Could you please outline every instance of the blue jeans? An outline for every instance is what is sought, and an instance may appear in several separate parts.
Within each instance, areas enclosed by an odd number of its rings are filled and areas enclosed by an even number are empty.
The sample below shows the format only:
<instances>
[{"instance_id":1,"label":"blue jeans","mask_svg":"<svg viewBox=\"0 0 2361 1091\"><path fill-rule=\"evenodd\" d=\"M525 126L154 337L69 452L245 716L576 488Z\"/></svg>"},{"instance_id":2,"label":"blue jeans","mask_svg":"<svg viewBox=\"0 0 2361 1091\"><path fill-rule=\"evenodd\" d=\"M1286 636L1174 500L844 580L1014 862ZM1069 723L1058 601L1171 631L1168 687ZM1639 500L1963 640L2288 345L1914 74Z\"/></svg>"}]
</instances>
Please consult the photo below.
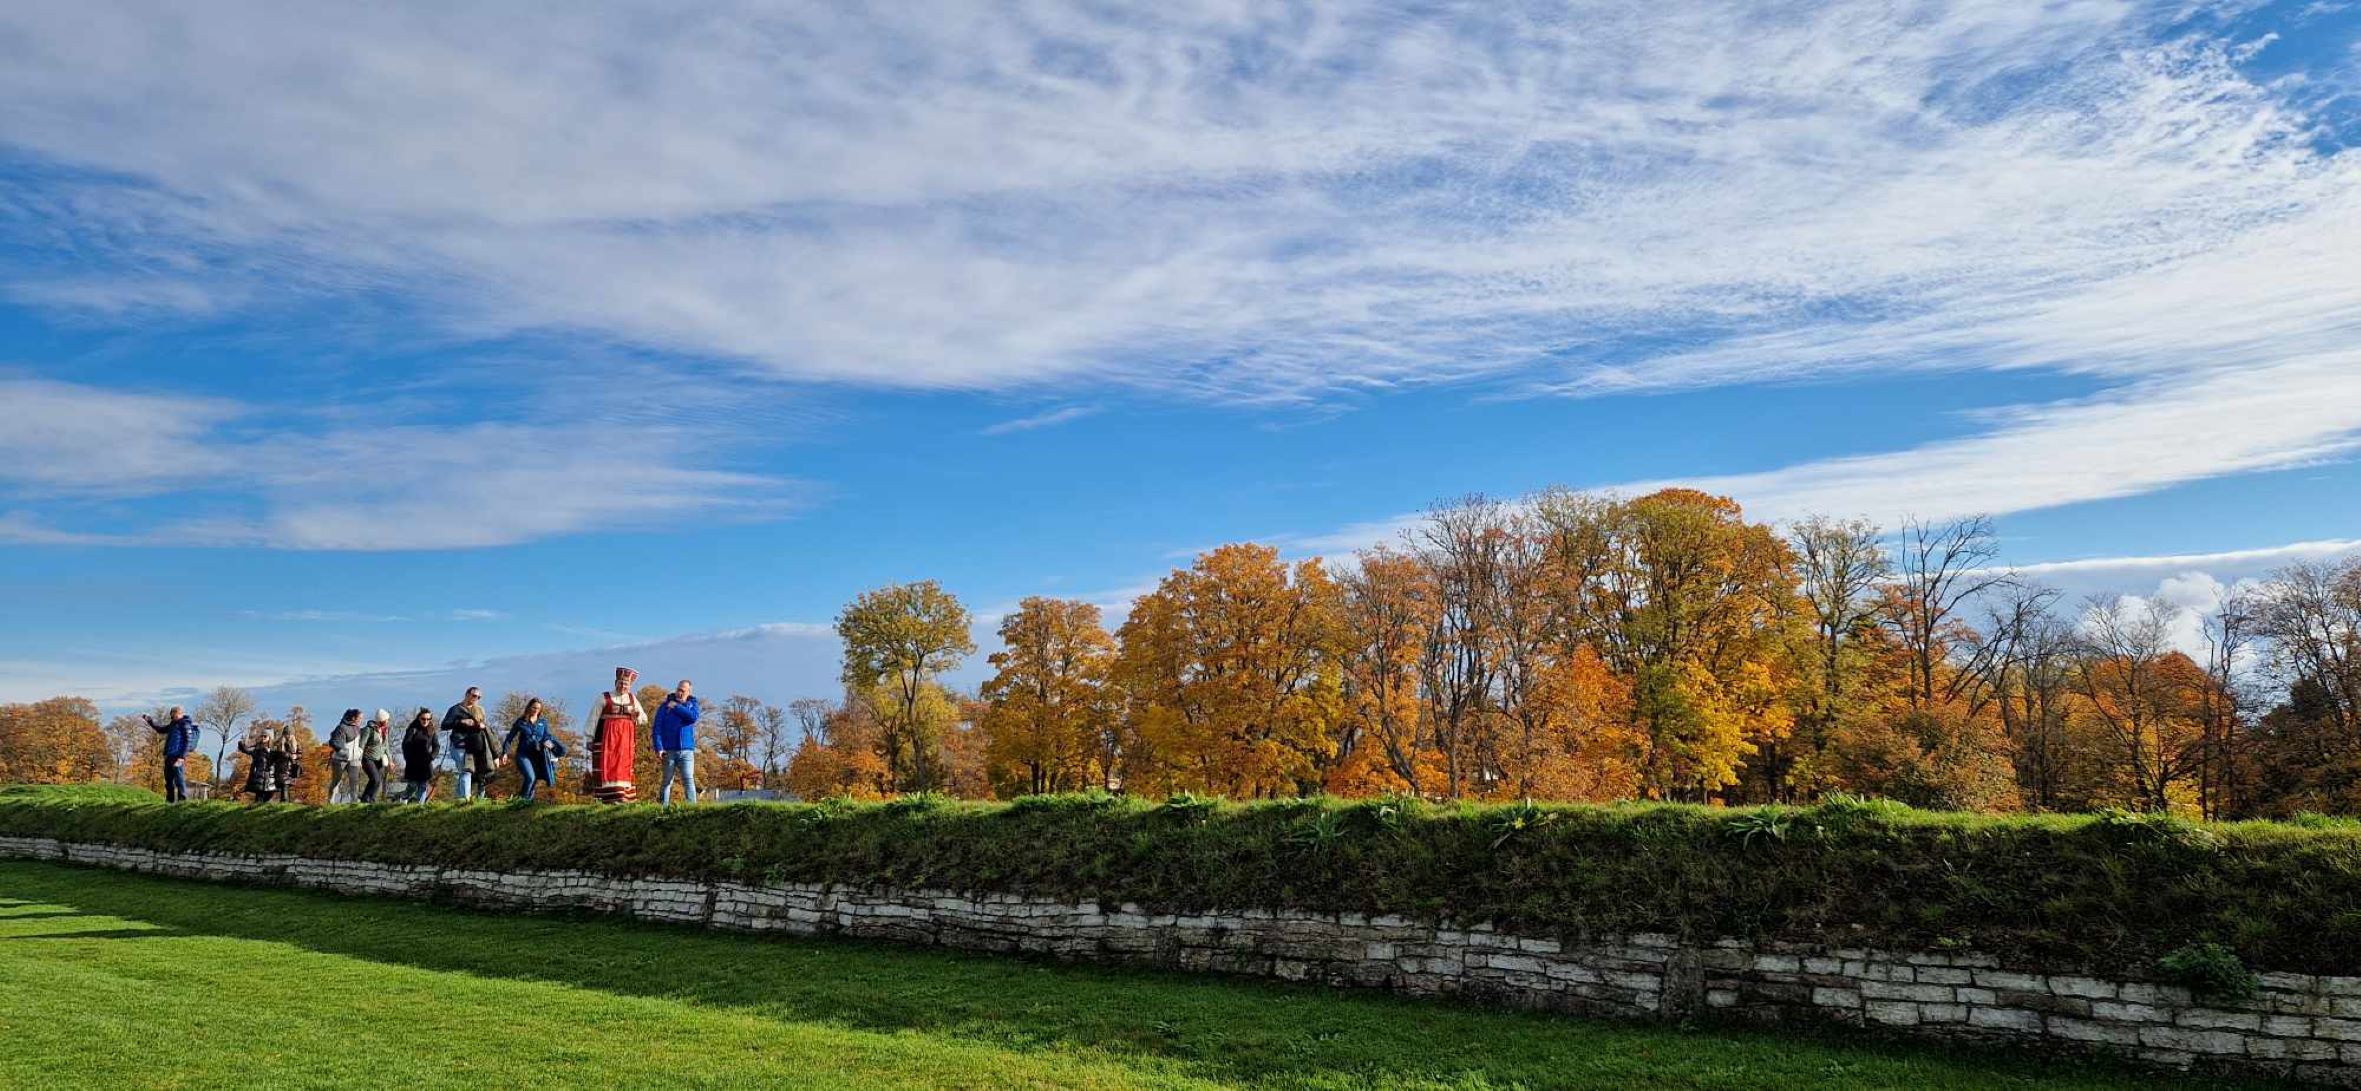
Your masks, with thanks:
<instances>
[{"instance_id":1,"label":"blue jeans","mask_svg":"<svg viewBox=\"0 0 2361 1091\"><path fill-rule=\"evenodd\" d=\"M183 760L167 759L164 763L164 778L165 796L168 802L178 802L185 801L187 793Z\"/></svg>"},{"instance_id":2,"label":"blue jeans","mask_svg":"<svg viewBox=\"0 0 2361 1091\"><path fill-rule=\"evenodd\" d=\"M544 782L553 782L549 761L545 755L528 754L520 752L516 759L521 781L521 799L531 802L535 797L538 785Z\"/></svg>"},{"instance_id":3,"label":"blue jeans","mask_svg":"<svg viewBox=\"0 0 2361 1091\"><path fill-rule=\"evenodd\" d=\"M694 775L695 750L674 750L663 753L663 771L660 783L660 804L670 804L672 796L672 787L676 773L684 788L687 802L692 804L698 801Z\"/></svg>"},{"instance_id":4,"label":"blue jeans","mask_svg":"<svg viewBox=\"0 0 2361 1091\"><path fill-rule=\"evenodd\" d=\"M455 798L459 800L465 800L473 798L473 792L472 767L463 764L457 772Z\"/></svg>"}]
</instances>

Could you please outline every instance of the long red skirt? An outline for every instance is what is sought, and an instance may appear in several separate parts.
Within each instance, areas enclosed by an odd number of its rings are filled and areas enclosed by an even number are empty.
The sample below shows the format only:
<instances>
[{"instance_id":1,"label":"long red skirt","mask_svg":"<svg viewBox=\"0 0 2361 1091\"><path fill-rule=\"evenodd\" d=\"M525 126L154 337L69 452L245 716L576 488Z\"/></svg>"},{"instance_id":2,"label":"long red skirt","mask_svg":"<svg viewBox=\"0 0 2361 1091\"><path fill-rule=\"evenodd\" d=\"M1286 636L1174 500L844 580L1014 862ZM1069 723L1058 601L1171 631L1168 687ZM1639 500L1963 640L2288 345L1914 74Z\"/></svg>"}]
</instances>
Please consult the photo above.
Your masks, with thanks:
<instances>
[{"instance_id":1,"label":"long red skirt","mask_svg":"<svg viewBox=\"0 0 2361 1091\"><path fill-rule=\"evenodd\" d=\"M611 715L601 719L598 744L591 755L592 775L591 793L602 802L623 803L635 801L634 766L636 751L636 720L629 715Z\"/></svg>"}]
</instances>

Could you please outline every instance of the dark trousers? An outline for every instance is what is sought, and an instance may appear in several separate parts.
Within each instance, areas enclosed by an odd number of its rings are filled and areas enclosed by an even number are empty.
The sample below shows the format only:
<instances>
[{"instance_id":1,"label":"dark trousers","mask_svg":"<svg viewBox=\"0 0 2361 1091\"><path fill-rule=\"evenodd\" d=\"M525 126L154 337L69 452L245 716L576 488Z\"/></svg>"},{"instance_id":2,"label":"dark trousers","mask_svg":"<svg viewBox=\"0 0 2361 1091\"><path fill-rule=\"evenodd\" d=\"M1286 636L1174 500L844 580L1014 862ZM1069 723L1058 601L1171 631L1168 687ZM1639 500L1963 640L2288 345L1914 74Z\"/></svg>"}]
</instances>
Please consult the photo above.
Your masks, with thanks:
<instances>
[{"instance_id":1,"label":"dark trousers","mask_svg":"<svg viewBox=\"0 0 2361 1091\"><path fill-rule=\"evenodd\" d=\"M164 779L165 796L168 802L180 802L186 800L187 792L184 767L182 761L167 759L164 763L163 775Z\"/></svg>"},{"instance_id":2,"label":"dark trousers","mask_svg":"<svg viewBox=\"0 0 2361 1091\"><path fill-rule=\"evenodd\" d=\"M383 790L385 762L381 760L364 758L361 763L361 768L365 781L359 796L359 801L363 803L377 802Z\"/></svg>"}]
</instances>

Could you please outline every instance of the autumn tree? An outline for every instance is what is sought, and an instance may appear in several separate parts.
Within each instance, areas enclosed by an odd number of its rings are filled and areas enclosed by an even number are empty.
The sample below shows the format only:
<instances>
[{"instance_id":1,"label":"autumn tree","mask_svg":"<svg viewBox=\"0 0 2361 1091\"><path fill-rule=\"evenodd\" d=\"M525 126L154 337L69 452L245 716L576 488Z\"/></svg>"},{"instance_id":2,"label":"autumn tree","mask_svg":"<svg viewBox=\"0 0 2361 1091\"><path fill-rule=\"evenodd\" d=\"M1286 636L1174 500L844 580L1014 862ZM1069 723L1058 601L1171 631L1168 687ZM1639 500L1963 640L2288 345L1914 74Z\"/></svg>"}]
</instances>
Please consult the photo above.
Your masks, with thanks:
<instances>
[{"instance_id":1,"label":"autumn tree","mask_svg":"<svg viewBox=\"0 0 2361 1091\"><path fill-rule=\"evenodd\" d=\"M110 778L118 783L137 785L142 783L141 769L146 765L155 765L156 790L161 791L162 780L161 765L162 736L149 726L149 718L160 724L168 722L169 708L159 707L148 710L144 719L141 713L120 714L108 719L102 728L111 767Z\"/></svg>"},{"instance_id":2,"label":"autumn tree","mask_svg":"<svg viewBox=\"0 0 2361 1091\"><path fill-rule=\"evenodd\" d=\"M1501 638L1498 628L1505 610L1500 598L1511 533L1505 506L1480 495L1434 506L1407 536L1434 589L1436 606L1419 659L1427 734L1442 761L1441 793L1452 799L1483 788L1492 777L1483 760L1488 735L1497 725Z\"/></svg>"},{"instance_id":3,"label":"autumn tree","mask_svg":"<svg viewBox=\"0 0 2361 1091\"><path fill-rule=\"evenodd\" d=\"M716 762L706 777L714 789L743 789L760 782L761 774L757 761L762 747L764 702L742 695L732 695L723 702L716 715L709 719L710 729L699 731L700 749L710 749Z\"/></svg>"},{"instance_id":4,"label":"autumn tree","mask_svg":"<svg viewBox=\"0 0 2361 1091\"><path fill-rule=\"evenodd\" d=\"M114 766L112 754L95 705L85 698L59 697L29 703L0 705L0 784L68 784L110 779Z\"/></svg>"},{"instance_id":5,"label":"autumn tree","mask_svg":"<svg viewBox=\"0 0 2361 1091\"><path fill-rule=\"evenodd\" d=\"M802 740L787 764L783 779L788 791L800 799L814 801L840 797L866 799L879 799L893 790L892 774L883 757L882 735L870 702L849 696L841 705L827 707L825 702L797 701L793 707L799 718L825 708L816 722L807 721Z\"/></svg>"},{"instance_id":6,"label":"autumn tree","mask_svg":"<svg viewBox=\"0 0 2361 1091\"><path fill-rule=\"evenodd\" d=\"M2039 811L2077 810L2085 801L2080 750L2070 720L2080 641L2071 626L2053 612L2057 591L2025 582L2003 590L1989 605L1975 662L1982 675L1980 696L1998 718L2023 805Z\"/></svg>"},{"instance_id":7,"label":"autumn tree","mask_svg":"<svg viewBox=\"0 0 2361 1091\"><path fill-rule=\"evenodd\" d=\"M300 773L287 788L287 801L312 805L324 805L327 801L329 779L325 746L316 734L311 716L305 707L298 705L290 708L284 720L293 741Z\"/></svg>"},{"instance_id":8,"label":"autumn tree","mask_svg":"<svg viewBox=\"0 0 2361 1091\"><path fill-rule=\"evenodd\" d=\"M1787 539L1794 557L1798 593L1808 614L1810 687L1797 718L1797 738L1793 747L1767 746L1761 758L1762 777L1774 802L1794 799L1800 778L1813 790L1827 786L1816 767L1864 672L1862 642L1879 619L1879 590L1891 572L1891 559L1881 544L1882 530L1870 521L1810 516L1791 527Z\"/></svg>"},{"instance_id":9,"label":"autumn tree","mask_svg":"<svg viewBox=\"0 0 2361 1091\"><path fill-rule=\"evenodd\" d=\"M982 725L988 706L978 697L946 692L951 705L950 721L943 729L941 737L941 781L939 790L954 797L970 799L989 799L995 797L988 747L990 741Z\"/></svg>"},{"instance_id":10,"label":"autumn tree","mask_svg":"<svg viewBox=\"0 0 2361 1091\"><path fill-rule=\"evenodd\" d=\"M1416 556L1382 546L1361 552L1354 567L1339 575L1339 618L1343 712L1337 741L1341 760L1329 786L1343 794L1366 794L1394 788L1420 796L1448 775L1440 766L1440 754L1430 743L1421 682L1429 635L1439 626L1440 600L1432 571Z\"/></svg>"},{"instance_id":11,"label":"autumn tree","mask_svg":"<svg viewBox=\"0 0 2361 1091\"><path fill-rule=\"evenodd\" d=\"M2140 809L2162 812L2172 808L2206 756L2205 689L2211 684L2203 669L2170 643L2177 608L2157 600L2137 605L2112 595L2091 601L2081 627L2085 647L2077 669L2077 688L2091 719L2113 743L2112 751L2125 800Z\"/></svg>"},{"instance_id":12,"label":"autumn tree","mask_svg":"<svg viewBox=\"0 0 2361 1091\"><path fill-rule=\"evenodd\" d=\"M1489 596L1493 616L1488 625L1495 686L1490 728L1479 736L1490 796L1598 800L1628 797L1637 786L1628 730L1629 692L1584 637L1580 628L1560 613L1559 587L1583 580L1588 572L1566 568L1550 524L1542 517L1511 509L1497 517L1496 585Z\"/></svg>"},{"instance_id":13,"label":"autumn tree","mask_svg":"<svg viewBox=\"0 0 2361 1091\"><path fill-rule=\"evenodd\" d=\"M1232 543L1200 556L1191 567L1170 573L1155 590L1138 598L1123 628L1113 675L1126 699L1131 741L1126 779L1166 790L1185 789L1244 797L1291 794L1315 788L1334 751L1331 735L1340 702L1334 583L1316 559L1289 566L1269 546Z\"/></svg>"},{"instance_id":14,"label":"autumn tree","mask_svg":"<svg viewBox=\"0 0 2361 1091\"><path fill-rule=\"evenodd\" d=\"M1115 656L1114 641L1100 622L1100 609L1091 603L1030 596L1002 620L998 633L1003 648L988 658L996 673L984 683L980 695L986 706L981 718L993 780L1020 794L1112 787L1117 781L1117 732L1108 681Z\"/></svg>"},{"instance_id":15,"label":"autumn tree","mask_svg":"<svg viewBox=\"0 0 2361 1091\"><path fill-rule=\"evenodd\" d=\"M862 594L837 618L836 630L844 646L843 681L849 693L868 703L879 704L880 746L895 790L924 790L939 787L942 779L938 752L941 736L929 732L942 720L923 713L938 676L957 667L963 658L975 652L968 611L933 580L885 587Z\"/></svg>"},{"instance_id":16,"label":"autumn tree","mask_svg":"<svg viewBox=\"0 0 2361 1091\"><path fill-rule=\"evenodd\" d=\"M803 698L792 701L786 711L792 720L797 733L795 745L777 747L772 750L774 766L771 787L789 791L786 779L792 762L813 748L826 744L831 717L837 714L838 704L821 698Z\"/></svg>"},{"instance_id":17,"label":"autumn tree","mask_svg":"<svg viewBox=\"0 0 2361 1091\"><path fill-rule=\"evenodd\" d=\"M1785 649L1800 618L1788 547L1766 526L1746 522L1735 501L1690 490L1670 489L1628 501L1612 502L1567 494L1546 494L1537 504L1564 574L1564 608L1579 643L1590 646L1627 685L1639 790L1649 798L1702 799L1737 782L1744 763L1764 742L1785 736L1794 724Z\"/></svg>"}]
</instances>

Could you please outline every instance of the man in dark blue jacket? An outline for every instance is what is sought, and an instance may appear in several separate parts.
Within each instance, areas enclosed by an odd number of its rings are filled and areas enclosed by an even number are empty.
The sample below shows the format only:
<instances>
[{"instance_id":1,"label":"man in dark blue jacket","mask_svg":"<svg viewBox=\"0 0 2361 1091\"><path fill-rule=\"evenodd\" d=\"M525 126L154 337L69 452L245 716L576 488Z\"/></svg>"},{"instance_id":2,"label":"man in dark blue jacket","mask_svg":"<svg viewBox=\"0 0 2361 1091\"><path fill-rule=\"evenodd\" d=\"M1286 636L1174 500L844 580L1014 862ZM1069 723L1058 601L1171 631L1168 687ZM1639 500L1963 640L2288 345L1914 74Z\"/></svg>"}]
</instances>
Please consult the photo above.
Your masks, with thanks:
<instances>
[{"instance_id":1,"label":"man in dark blue jacket","mask_svg":"<svg viewBox=\"0 0 2361 1091\"><path fill-rule=\"evenodd\" d=\"M164 737L162 750L165 793L168 802L180 802L186 800L185 759L194 745L198 729L192 719L177 705L168 710L168 722L160 725L153 718L143 714L142 718L152 729Z\"/></svg>"},{"instance_id":2,"label":"man in dark blue jacket","mask_svg":"<svg viewBox=\"0 0 2361 1091\"><path fill-rule=\"evenodd\" d=\"M698 801L693 771L696 748L695 726L701 711L689 680L684 679L668 694L654 715L651 732L654 749L658 752L663 768L659 795L661 804L670 804L675 775L681 780L689 804Z\"/></svg>"}]
</instances>

